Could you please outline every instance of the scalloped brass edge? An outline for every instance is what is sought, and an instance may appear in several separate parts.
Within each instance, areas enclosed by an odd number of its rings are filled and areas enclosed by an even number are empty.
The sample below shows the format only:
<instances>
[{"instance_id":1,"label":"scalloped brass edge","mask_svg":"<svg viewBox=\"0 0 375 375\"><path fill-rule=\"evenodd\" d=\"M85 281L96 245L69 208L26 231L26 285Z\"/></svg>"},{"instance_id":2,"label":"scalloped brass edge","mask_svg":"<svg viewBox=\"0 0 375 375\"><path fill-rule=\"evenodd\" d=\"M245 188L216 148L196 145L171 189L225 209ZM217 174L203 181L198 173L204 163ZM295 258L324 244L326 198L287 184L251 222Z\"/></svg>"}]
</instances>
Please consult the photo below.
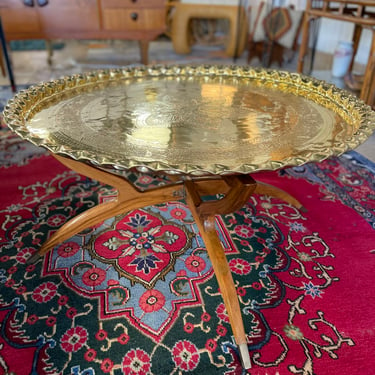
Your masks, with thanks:
<instances>
[{"instance_id":1,"label":"scalloped brass edge","mask_svg":"<svg viewBox=\"0 0 375 375\"><path fill-rule=\"evenodd\" d=\"M275 170L283 167L321 161L332 156L337 156L356 147L367 139L375 129L375 112L356 96L325 81L306 76L298 73L247 66L225 65L151 65L153 66L130 67L115 69L107 69L68 76L35 85L19 92L6 105L3 112L3 118L8 127L20 136L37 146L41 146L54 153L99 166L106 166L116 169L130 169L147 170L198 175L207 174L213 174L248 173L260 170ZM225 76L247 78L265 87L272 87L295 95L304 97L331 110L340 116L351 126L357 127L355 133L343 144L337 144L318 153L307 151L297 157L286 158L280 161L269 161L260 165L244 164L234 166L214 164L210 165L174 165L156 161L141 163L131 159L119 161L110 158L100 157L87 150L78 151L68 150L62 145L52 145L44 139L33 137L29 134L26 126L27 122L39 108L44 99L52 100L54 95L65 91L81 89L88 85L104 83L123 79L147 77L214 76Z\"/></svg>"}]
</instances>

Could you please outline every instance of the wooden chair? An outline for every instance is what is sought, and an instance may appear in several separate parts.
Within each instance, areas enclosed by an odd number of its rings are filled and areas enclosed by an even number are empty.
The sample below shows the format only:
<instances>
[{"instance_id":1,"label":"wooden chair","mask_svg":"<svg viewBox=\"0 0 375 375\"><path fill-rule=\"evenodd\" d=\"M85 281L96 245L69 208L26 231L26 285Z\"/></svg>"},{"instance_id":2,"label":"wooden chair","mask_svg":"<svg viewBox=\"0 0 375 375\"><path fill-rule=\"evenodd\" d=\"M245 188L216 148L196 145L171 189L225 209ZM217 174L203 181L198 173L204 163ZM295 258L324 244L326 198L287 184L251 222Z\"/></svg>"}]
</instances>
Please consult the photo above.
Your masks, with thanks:
<instances>
[{"instance_id":1,"label":"wooden chair","mask_svg":"<svg viewBox=\"0 0 375 375\"><path fill-rule=\"evenodd\" d=\"M375 11L369 8L375 6L374 1L370 0L353 1L339 0L332 1L330 0L307 0L307 4L304 16L302 28L302 36L297 67L297 71L301 73L303 72L304 61L308 50L310 22L320 18L326 18L350 22L355 24L353 36L353 49L354 51L348 74L351 74L353 67L355 56L358 49L361 34L363 29L369 29L372 33L372 40L370 46L370 52L369 57L364 74L360 91L360 98L370 106L375 107L375 15Z\"/></svg>"},{"instance_id":2,"label":"wooden chair","mask_svg":"<svg viewBox=\"0 0 375 375\"><path fill-rule=\"evenodd\" d=\"M249 64L253 57L257 57L265 67L270 67L273 62L277 62L281 68L284 61L286 51L293 52L297 50L297 40L299 35L302 22L302 12L295 11L293 7L279 7L267 6L266 2L262 1L258 7L249 6L248 10L249 18L253 17L254 21L250 24L250 28L248 36L248 50L247 63ZM255 12L253 16L250 15Z\"/></svg>"},{"instance_id":3,"label":"wooden chair","mask_svg":"<svg viewBox=\"0 0 375 375\"><path fill-rule=\"evenodd\" d=\"M185 3L177 1L173 1L169 3L169 7L173 6L174 10L171 23L171 38L175 52L179 54L189 54L191 51L192 37L189 26L192 19L227 19L229 22L229 34L227 40L225 51L226 55L232 57L239 57L243 52L246 44L247 28L248 30L246 13L243 6L233 5L222 5L195 3Z\"/></svg>"}]
</instances>

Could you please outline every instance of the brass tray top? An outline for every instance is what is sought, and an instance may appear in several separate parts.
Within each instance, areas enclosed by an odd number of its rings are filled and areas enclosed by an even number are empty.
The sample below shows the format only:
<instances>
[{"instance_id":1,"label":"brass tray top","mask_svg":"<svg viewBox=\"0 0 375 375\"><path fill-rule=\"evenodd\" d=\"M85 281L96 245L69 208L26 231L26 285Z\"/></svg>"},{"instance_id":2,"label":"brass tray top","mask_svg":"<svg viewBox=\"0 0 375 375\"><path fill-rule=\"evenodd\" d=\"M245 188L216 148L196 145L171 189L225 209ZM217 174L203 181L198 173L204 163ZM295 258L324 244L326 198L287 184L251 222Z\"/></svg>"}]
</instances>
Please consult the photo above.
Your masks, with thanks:
<instances>
[{"instance_id":1,"label":"brass tray top","mask_svg":"<svg viewBox=\"0 0 375 375\"><path fill-rule=\"evenodd\" d=\"M354 148L367 139L375 127L375 115L371 108L354 96L327 83L296 73L236 66L176 66L129 67L71 76L37 85L18 93L6 106L3 114L6 124L20 136L55 153L106 168L151 170L200 175L211 174L247 173L265 169L272 170L287 166L322 160Z\"/></svg>"}]
</instances>

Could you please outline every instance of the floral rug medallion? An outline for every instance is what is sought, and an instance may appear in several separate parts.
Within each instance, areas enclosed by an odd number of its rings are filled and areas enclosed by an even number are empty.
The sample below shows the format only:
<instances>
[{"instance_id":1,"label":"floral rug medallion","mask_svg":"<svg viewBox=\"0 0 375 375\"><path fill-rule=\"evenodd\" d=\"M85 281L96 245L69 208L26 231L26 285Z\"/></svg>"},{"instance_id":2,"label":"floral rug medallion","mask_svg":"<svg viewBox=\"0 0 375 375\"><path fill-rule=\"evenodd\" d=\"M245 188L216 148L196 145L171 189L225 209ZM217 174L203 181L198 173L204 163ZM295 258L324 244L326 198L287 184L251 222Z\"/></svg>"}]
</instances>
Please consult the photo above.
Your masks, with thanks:
<instances>
[{"instance_id":1,"label":"floral rug medallion","mask_svg":"<svg viewBox=\"0 0 375 375\"><path fill-rule=\"evenodd\" d=\"M165 279L165 275L175 267L176 259L179 255L183 254L191 245L191 233L187 232L184 227L174 223L165 222L160 215L149 213L143 210L135 210L128 215L117 218L113 224L113 230L104 230L92 236L87 247L93 259L97 259L105 264L113 265L118 274L129 279L133 284L137 282L141 284L148 289L154 288L156 282L160 279Z\"/></svg>"}]
</instances>

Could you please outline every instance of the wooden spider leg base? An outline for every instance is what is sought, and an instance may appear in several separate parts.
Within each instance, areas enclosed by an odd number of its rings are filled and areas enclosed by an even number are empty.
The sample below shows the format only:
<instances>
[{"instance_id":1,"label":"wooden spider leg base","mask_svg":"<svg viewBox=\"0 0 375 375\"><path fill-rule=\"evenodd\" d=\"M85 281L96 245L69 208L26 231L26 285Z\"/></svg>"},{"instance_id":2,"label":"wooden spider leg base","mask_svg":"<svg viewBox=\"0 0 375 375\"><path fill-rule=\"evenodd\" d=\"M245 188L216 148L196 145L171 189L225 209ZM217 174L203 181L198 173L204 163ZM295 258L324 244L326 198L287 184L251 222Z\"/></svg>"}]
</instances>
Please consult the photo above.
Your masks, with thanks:
<instances>
[{"instance_id":1,"label":"wooden spider leg base","mask_svg":"<svg viewBox=\"0 0 375 375\"><path fill-rule=\"evenodd\" d=\"M33 263L54 247L83 230L109 218L143 207L181 199L185 198L194 218L204 242L214 270L228 315L231 327L238 347L243 368L248 369L252 367L237 293L226 256L215 227L215 215L224 215L238 210L246 204L252 194L267 194L281 199L303 210L302 205L291 195L273 186L255 181L250 175L242 175L203 177L179 177L171 184L142 191L120 176L96 168L87 164L63 157L54 154L56 159L69 168L90 178L115 187L118 191L117 199L97 205L75 217L66 223L47 240L36 254L29 258L28 262ZM224 194L223 198L216 200L203 201L202 196Z\"/></svg>"}]
</instances>

